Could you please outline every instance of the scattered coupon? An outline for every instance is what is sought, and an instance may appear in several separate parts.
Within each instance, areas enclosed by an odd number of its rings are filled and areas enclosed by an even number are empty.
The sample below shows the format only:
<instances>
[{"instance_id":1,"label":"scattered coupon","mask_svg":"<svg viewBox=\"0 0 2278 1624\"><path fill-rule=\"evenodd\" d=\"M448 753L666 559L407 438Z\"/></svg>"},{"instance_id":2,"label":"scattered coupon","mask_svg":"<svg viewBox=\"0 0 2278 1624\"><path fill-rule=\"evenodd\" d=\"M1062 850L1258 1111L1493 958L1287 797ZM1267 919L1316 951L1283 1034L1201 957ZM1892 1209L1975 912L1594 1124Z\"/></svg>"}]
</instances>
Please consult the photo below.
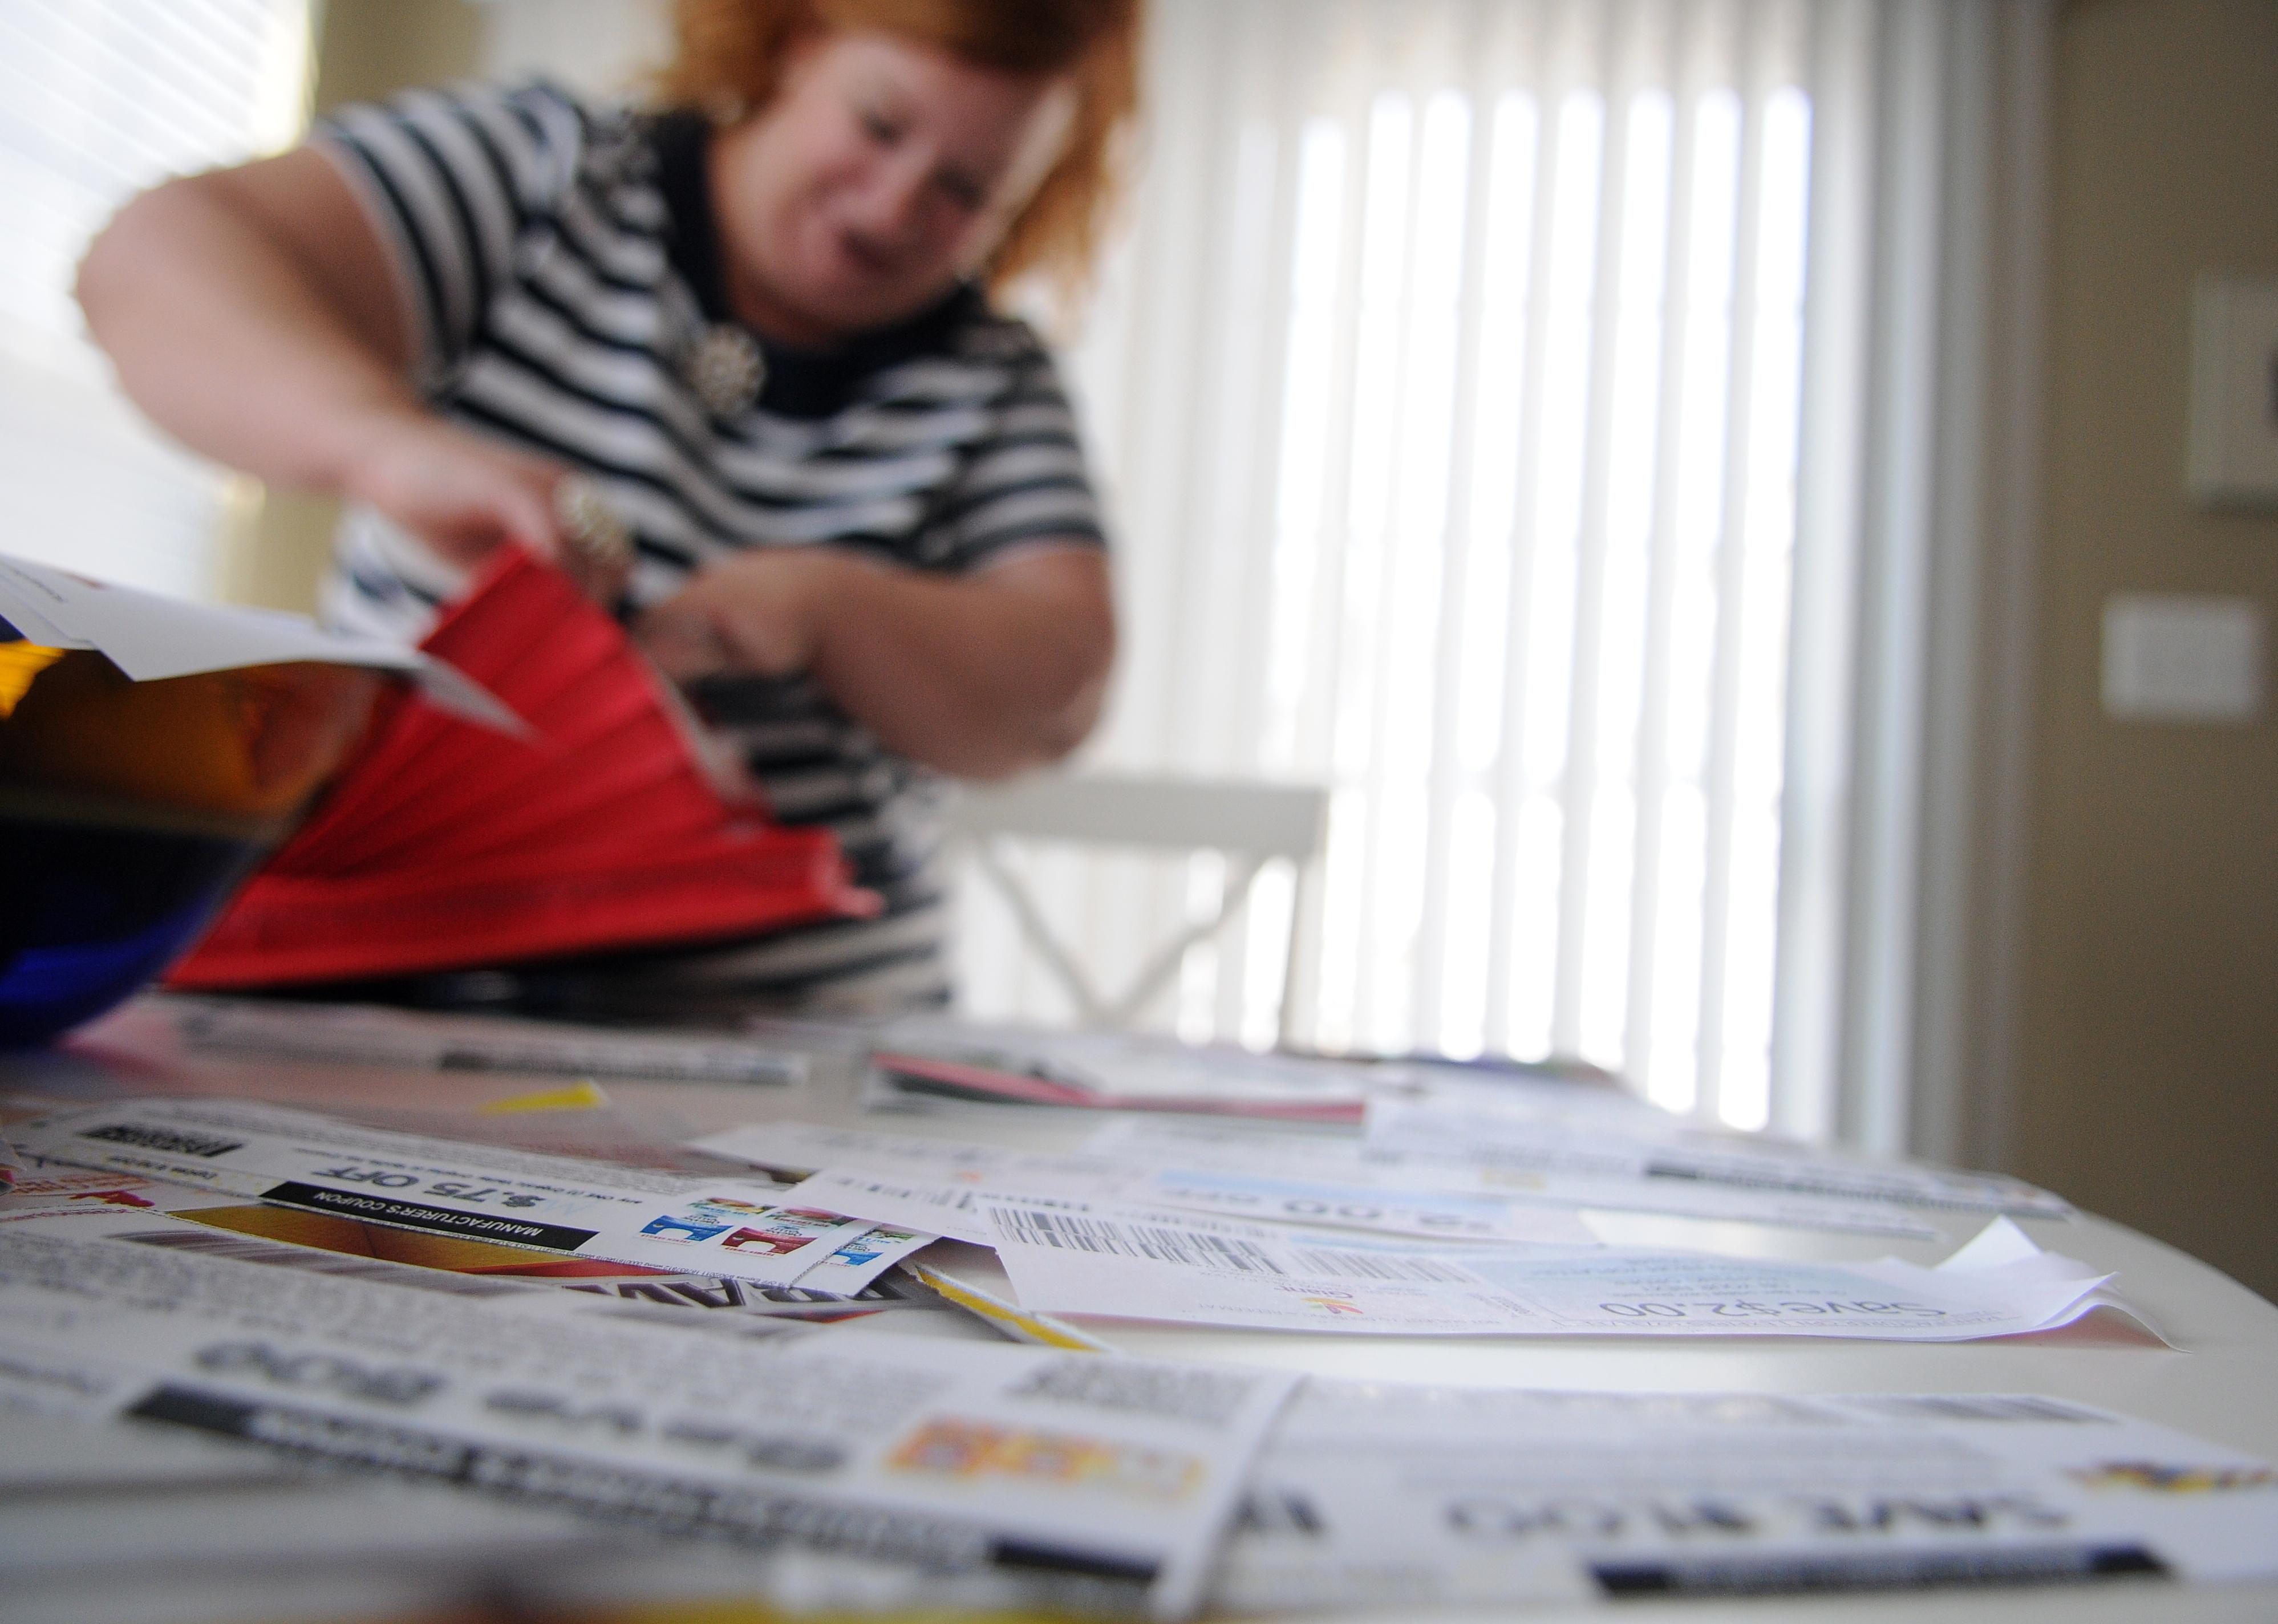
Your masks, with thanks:
<instances>
[{"instance_id":1,"label":"scattered coupon","mask_svg":"<svg viewBox=\"0 0 2278 1624\"><path fill-rule=\"evenodd\" d=\"M1127 1119L1105 1125L1087 1141L1087 1152L1107 1158L1135 1158L1184 1170L1215 1169L1251 1177L1278 1177L1433 1194L1449 1201L1487 1203L1521 1210L1548 1207L1647 1212L1918 1239L1941 1239L1943 1231L1920 1211L1882 1201L1827 1195L1793 1187L1641 1175L1641 1157L1596 1155L1584 1171L1579 1159L1495 1155L1476 1158L1461 1140L1434 1136L1413 1147L1343 1138L1271 1132L1250 1125ZM1575 1130L1561 1128L1570 1145Z\"/></svg>"},{"instance_id":2,"label":"scattered coupon","mask_svg":"<svg viewBox=\"0 0 2278 1624\"><path fill-rule=\"evenodd\" d=\"M931 1232L881 1225L863 1227L840 1242L829 1254L797 1277L799 1289L840 1297L852 1297L868 1288L890 1269L940 1239Z\"/></svg>"},{"instance_id":3,"label":"scattered coupon","mask_svg":"<svg viewBox=\"0 0 2278 1624\"><path fill-rule=\"evenodd\" d=\"M386 1065L438 1070L797 1086L807 1079L805 1058L776 1045L680 1032L587 1026L493 1014L460 1014L351 1004L324 1004L172 993L161 1001L185 1043L218 1052L277 1056L325 1063ZM521 1106L524 1110L571 1108L553 1104Z\"/></svg>"},{"instance_id":4,"label":"scattered coupon","mask_svg":"<svg viewBox=\"0 0 2278 1624\"><path fill-rule=\"evenodd\" d=\"M1655 1184L1683 1183L1731 1191L1765 1191L1846 1201L1875 1201L1931 1210L2062 1218L2073 1215L2069 1204L2047 1192L2007 1177L1848 1157L1777 1139L1709 1130L1673 1117L1581 1120L1511 1104L1479 1084L1418 1096L1380 1092L1369 1101L1366 1135L1370 1148L1389 1154L1410 1153L1545 1172L1577 1174Z\"/></svg>"},{"instance_id":5,"label":"scattered coupon","mask_svg":"<svg viewBox=\"0 0 2278 1624\"><path fill-rule=\"evenodd\" d=\"M2227 1582L2278 1577L2278 1475L2267 1461L2169 1430L2051 1397L2015 1394L1878 1394L1832 1397L1734 1393L1548 1392L1314 1382L1293 1399L1264 1452L1212 1593L1213 1606L1229 1613L1514 1605L1688 1595L1728 1598L2126 1580Z\"/></svg>"},{"instance_id":6,"label":"scattered coupon","mask_svg":"<svg viewBox=\"0 0 2278 1624\"><path fill-rule=\"evenodd\" d=\"M993 1245L994 1232L981 1212L990 1200L1059 1204L1069 1199L1119 1201L1305 1225L1345 1228L1430 1239L1591 1245L1595 1238L1572 1208L1510 1201L1493 1195L1351 1182L1273 1171L1234 1171L1205 1164L1187 1165L1174 1154L1150 1154L1146 1148L1059 1155L1010 1151L977 1144L793 1123L741 1126L688 1141L692 1147L781 1170L818 1170L799 1190L801 1201L855 1216L932 1225L940 1234Z\"/></svg>"},{"instance_id":7,"label":"scattered coupon","mask_svg":"<svg viewBox=\"0 0 2278 1624\"><path fill-rule=\"evenodd\" d=\"M837 1214L787 1203L771 1185L662 1173L580 1158L539 1155L367 1127L285 1108L228 1101L128 1101L37 1117L16 1130L27 1154L44 1161L125 1173L393 1227L577 1257L591 1257L772 1285L791 1285L869 1226Z\"/></svg>"},{"instance_id":8,"label":"scattered coupon","mask_svg":"<svg viewBox=\"0 0 2278 1624\"><path fill-rule=\"evenodd\" d=\"M987 1572L1020 1582L1035 1605L1184 1618L1199 1605L1208 1570L1263 1435L1297 1378L1280 1373L927 1338L793 1338L755 1343L612 1321L531 1311L524 1287L486 1298L149 1246L59 1216L0 1227L0 1398L93 1421L123 1415L258 1443L292 1454L458 1484L477 1494L582 1508L602 1521L764 1549L794 1544L953 1574Z\"/></svg>"},{"instance_id":9,"label":"scattered coupon","mask_svg":"<svg viewBox=\"0 0 2278 1624\"><path fill-rule=\"evenodd\" d=\"M998 1256L1024 1307L1048 1312L1349 1334L1472 1335L1800 1336L1921 1341L1961 1340L2051 1329L2086 1314L2109 1277L2037 1249L2019 1231L2014 1238L2030 1254L1975 1267L1926 1269L1894 1259L1837 1266L1636 1249L1502 1247L1433 1250L1357 1246L1350 1238L1222 1223L1206 1229L1178 1212L1095 1214L999 1205L990 1208Z\"/></svg>"},{"instance_id":10,"label":"scattered coupon","mask_svg":"<svg viewBox=\"0 0 2278 1624\"><path fill-rule=\"evenodd\" d=\"M1257 1053L1230 1045L1202 1047L1146 1033L1050 1031L923 1016L890 1021L878 1033L869 1057L873 1079L888 1092L1097 1109L1181 1111L1303 1121L1359 1122L1371 1085L1368 1067L1342 1061Z\"/></svg>"}]
</instances>

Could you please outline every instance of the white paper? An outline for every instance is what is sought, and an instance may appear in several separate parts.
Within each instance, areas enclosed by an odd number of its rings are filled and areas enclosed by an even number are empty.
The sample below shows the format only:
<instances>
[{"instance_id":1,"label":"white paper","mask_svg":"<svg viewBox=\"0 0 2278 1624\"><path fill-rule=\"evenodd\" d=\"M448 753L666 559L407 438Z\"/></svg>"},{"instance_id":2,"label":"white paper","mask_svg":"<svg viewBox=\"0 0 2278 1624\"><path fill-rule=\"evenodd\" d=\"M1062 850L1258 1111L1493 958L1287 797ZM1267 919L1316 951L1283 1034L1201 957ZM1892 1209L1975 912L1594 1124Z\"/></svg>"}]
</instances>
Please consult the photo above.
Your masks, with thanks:
<instances>
[{"instance_id":1,"label":"white paper","mask_svg":"<svg viewBox=\"0 0 2278 1624\"><path fill-rule=\"evenodd\" d=\"M826 1258L802 1272L797 1284L799 1290L820 1292L840 1297L852 1297L868 1287L892 1266L932 1244L939 1236L911 1228L885 1225L863 1228L843 1239Z\"/></svg>"},{"instance_id":2,"label":"white paper","mask_svg":"<svg viewBox=\"0 0 2278 1624\"><path fill-rule=\"evenodd\" d=\"M1722 1598L2167 1574L2204 1582L2278 1576L2278 1474L2251 1457L2167 1430L2054 1399L2010 1394L1877 1395L1634 1394L1441 1389L1313 1381L1292 1401L1259 1460L1242 1521L1212 1589L1213 1607L1230 1612L1573 1602L1594 1597L1698 1595Z\"/></svg>"},{"instance_id":3,"label":"white paper","mask_svg":"<svg viewBox=\"0 0 2278 1624\"><path fill-rule=\"evenodd\" d=\"M811 1304L776 1314L761 1300L732 1305L724 1294L709 1300L608 1289L627 1283L611 1280L547 1281L433 1269L371 1255L329 1250L213 1226L198 1220L195 1208L137 1212L114 1208L75 1207L41 1212L0 1212L0 1229L64 1238L84 1245L117 1240L191 1258L217 1259L302 1275L334 1277L470 1300L508 1304L530 1315L597 1323L650 1323L708 1338L714 1333L745 1339L806 1331L817 1319ZM715 1280L712 1287L748 1293L795 1289L743 1286ZM641 1276L643 1285L673 1277Z\"/></svg>"},{"instance_id":4,"label":"white paper","mask_svg":"<svg viewBox=\"0 0 2278 1624\"><path fill-rule=\"evenodd\" d=\"M1570 1173L1659 1184L1679 1182L1739 1191L1771 1191L1840 1201L1872 1201L1933 1210L2055 1217L2070 1216L2072 1209L2062 1199L2009 1178L1846 1158L1764 1137L1711 1133L1679 1121L1576 1121L1510 1104L1477 1086L1420 1098L1379 1093L1368 1104L1367 1142L1373 1151L1424 1155L1551 1173Z\"/></svg>"},{"instance_id":5,"label":"white paper","mask_svg":"<svg viewBox=\"0 0 2278 1624\"><path fill-rule=\"evenodd\" d=\"M34 1208L49 1201L65 1202L84 1194L156 1187L148 1181L127 1176L116 1176L98 1170L51 1166L28 1170L18 1166L19 1178L11 1189L0 1199L0 1211Z\"/></svg>"},{"instance_id":6,"label":"white paper","mask_svg":"<svg viewBox=\"0 0 2278 1624\"><path fill-rule=\"evenodd\" d=\"M1189 1613L1257 1444L1295 1378L1284 1375L928 1338L810 1337L753 1344L582 1318L568 1337L557 1315L530 1313L525 1298L485 1300L87 1237L92 1227L71 1216L0 1226L0 1382L8 1399L94 1420L126 1414L517 1499L583 1506L622 1522L767 1544L789 1541L888 1560L1034 1577L1045 1596L1069 1586L1146 1603L1165 1619Z\"/></svg>"},{"instance_id":7,"label":"white paper","mask_svg":"<svg viewBox=\"0 0 2278 1624\"><path fill-rule=\"evenodd\" d=\"M222 1198L129 1175L47 1163L26 1171L11 1193L0 1198L0 1221L70 1210L108 1209L170 1210L179 1203L195 1206L209 1204Z\"/></svg>"},{"instance_id":8,"label":"white paper","mask_svg":"<svg viewBox=\"0 0 2278 1624\"><path fill-rule=\"evenodd\" d=\"M790 1121L745 1124L685 1141L692 1148L797 1177L833 1166L918 1173L971 1182L982 1175L1113 1178L1125 1174L1130 1160L1102 1155L1025 1152L966 1141Z\"/></svg>"},{"instance_id":9,"label":"white paper","mask_svg":"<svg viewBox=\"0 0 2278 1624\"><path fill-rule=\"evenodd\" d=\"M791 1285L867 1226L789 1204L772 1185L655 1172L571 1157L542 1155L359 1126L285 1108L229 1102L136 1100L53 1114L16 1130L27 1153L55 1161L148 1177L352 1219L567 1255L598 1258L770 1285Z\"/></svg>"},{"instance_id":10,"label":"white paper","mask_svg":"<svg viewBox=\"0 0 2278 1624\"><path fill-rule=\"evenodd\" d=\"M1592 1245L1596 1238L1571 1209L1341 1181L1329 1178L1181 1165L1174 1155L1087 1154L1053 1155L912 1136L781 1123L742 1126L688 1141L692 1147L776 1169L822 1169L798 1190L800 1202L880 1220L920 1224L956 1239L992 1245L995 1234L982 1210L988 1201L1123 1201L1256 1219L1441 1239ZM833 1204L852 1199L852 1209Z\"/></svg>"},{"instance_id":11,"label":"white paper","mask_svg":"<svg viewBox=\"0 0 2278 1624\"><path fill-rule=\"evenodd\" d=\"M0 554L0 617L40 646L98 650L135 682L270 664L314 661L397 671L417 679L434 701L463 716L511 732L526 732L526 725L497 698L448 665L420 652L378 638L328 631L304 616L263 609L192 602L93 580L19 558Z\"/></svg>"},{"instance_id":12,"label":"white paper","mask_svg":"<svg viewBox=\"0 0 2278 1624\"><path fill-rule=\"evenodd\" d=\"M62 1620L416 1618L461 1613L470 1594L525 1594L524 1574L631 1560L661 1542L612 1538L582 1518L379 1478L302 1470L277 1455L179 1430L127 1422L96 1424L13 1409L5 1417L0 1469L5 1532L0 1538L0 1590L11 1624Z\"/></svg>"},{"instance_id":13,"label":"white paper","mask_svg":"<svg viewBox=\"0 0 2278 1624\"><path fill-rule=\"evenodd\" d=\"M1188 1169L1212 1168L1250 1176L1323 1179L1365 1188L1426 1193L1455 1200L1493 1203L1518 1211L1544 1206L1638 1211L1918 1239L1939 1239L1944 1232L1915 1211L1877 1201L1831 1200L1784 1190L1481 1163L1439 1154L1398 1152L1365 1145L1349 1137L1278 1132L1250 1125L1128 1119L1106 1124L1087 1141L1086 1150L1099 1156L1143 1158Z\"/></svg>"},{"instance_id":14,"label":"white paper","mask_svg":"<svg viewBox=\"0 0 2278 1624\"><path fill-rule=\"evenodd\" d=\"M663 1031L585 1026L490 1015L449 1014L351 1005L278 1004L271 1001L175 996L163 1003L186 1041L199 1048L454 1071L496 1071L716 1082L796 1085L806 1080L804 1058L745 1041Z\"/></svg>"},{"instance_id":15,"label":"white paper","mask_svg":"<svg viewBox=\"0 0 2278 1624\"><path fill-rule=\"evenodd\" d=\"M705 1311L784 1323L831 1322L927 1304L922 1294L875 1288L879 1274L932 1239L893 1231L862 1230L791 1286L765 1285L707 1274L670 1273L638 1264L585 1268L572 1277L547 1273L559 1260L545 1253L527 1252L527 1275L494 1265L449 1267L432 1262L401 1265L374 1257L350 1240L339 1251L294 1222L294 1212L207 1190L193 1189L128 1176L50 1164L30 1174L16 1193L0 1199L0 1224L65 1214L110 1215L139 1212L185 1221L169 1244L194 1250L328 1271L346 1268L354 1272L408 1270L423 1277L464 1278L542 1291L566 1291L648 1307ZM248 1213L285 1220L279 1224L247 1223Z\"/></svg>"},{"instance_id":16,"label":"white paper","mask_svg":"<svg viewBox=\"0 0 2278 1624\"><path fill-rule=\"evenodd\" d=\"M1915 1341L1963 1340L2048 1329L2077 1317L2108 1276L2046 1255L1975 1269L1927 1269L1896 1260L1839 1266L1616 1248L1467 1247L1460 1251L1354 1247L1347 1238L1311 1235L1298 1240L1260 1225L1239 1238L1191 1228L1179 1214L1096 1215L998 1205L990 1208L998 1256L1023 1306L1037 1310L1261 1329L1414 1335L1816 1336Z\"/></svg>"},{"instance_id":17,"label":"white paper","mask_svg":"<svg viewBox=\"0 0 2278 1624\"><path fill-rule=\"evenodd\" d=\"M1305 1116L1326 1110L1356 1118L1371 1086L1367 1068L1349 1063L1253 1053L1227 1046L1202 1047L1144 1033L1049 1031L922 1016L900 1018L881 1027L873 1042L875 1063L891 1071L898 1057L1032 1079L1074 1091L1091 1104L1143 1108L1163 1105Z\"/></svg>"},{"instance_id":18,"label":"white paper","mask_svg":"<svg viewBox=\"0 0 2278 1624\"><path fill-rule=\"evenodd\" d=\"M1684 1118L1612 1080L1587 1081L1543 1070L1417 1058L1375 1063L1369 1071L1377 1093L1442 1097L1459 1093L1495 1102L1501 1108L1575 1121L1679 1124Z\"/></svg>"}]
</instances>

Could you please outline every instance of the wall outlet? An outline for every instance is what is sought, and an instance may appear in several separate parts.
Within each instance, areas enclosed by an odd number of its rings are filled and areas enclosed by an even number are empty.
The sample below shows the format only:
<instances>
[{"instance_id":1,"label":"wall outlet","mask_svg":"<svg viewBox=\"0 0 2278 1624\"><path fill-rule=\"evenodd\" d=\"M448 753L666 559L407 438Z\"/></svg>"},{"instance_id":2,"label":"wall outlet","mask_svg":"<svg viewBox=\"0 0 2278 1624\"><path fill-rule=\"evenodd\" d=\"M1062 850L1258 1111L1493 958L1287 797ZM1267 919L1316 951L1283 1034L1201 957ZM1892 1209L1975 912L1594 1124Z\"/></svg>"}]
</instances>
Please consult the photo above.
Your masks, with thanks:
<instances>
[{"instance_id":1,"label":"wall outlet","mask_svg":"<svg viewBox=\"0 0 2278 1624\"><path fill-rule=\"evenodd\" d=\"M2116 720L2250 723L2261 714L2263 679L2264 615L2259 604L2249 599L2204 595L2115 594L2107 599L2104 609L2102 689L2105 711Z\"/></svg>"}]
</instances>

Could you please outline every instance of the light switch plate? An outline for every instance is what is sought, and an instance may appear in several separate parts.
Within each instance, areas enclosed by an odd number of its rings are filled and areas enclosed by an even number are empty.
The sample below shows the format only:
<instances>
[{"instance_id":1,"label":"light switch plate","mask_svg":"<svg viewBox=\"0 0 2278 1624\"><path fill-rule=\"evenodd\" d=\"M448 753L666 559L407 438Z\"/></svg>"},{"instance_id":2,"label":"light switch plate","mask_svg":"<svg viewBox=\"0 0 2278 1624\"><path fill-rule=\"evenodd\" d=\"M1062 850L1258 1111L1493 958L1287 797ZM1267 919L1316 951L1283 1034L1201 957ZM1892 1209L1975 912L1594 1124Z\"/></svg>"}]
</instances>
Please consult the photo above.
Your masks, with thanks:
<instances>
[{"instance_id":1,"label":"light switch plate","mask_svg":"<svg viewBox=\"0 0 2278 1624\"><path fill-rule=\"evenodd\" d=\"M2189 469L2189 490L2201 503L2278 507L2278 279L2203 277L2195 286Z\"/></svg>"},{"instance_id":2,"label":"light switch plate","mask_svg":"<svg viewBox=\"0 0 2278 1624\"><path fill-rule=\"evenodd\" d=\"M2116 594L2107 599L2104 609L2103 704L2108 716L2126 720L2244 723L2254 721L2262 710L2264 616L2260 605L2249 599L2206 595Z\"/></svg>"}]
</instances>

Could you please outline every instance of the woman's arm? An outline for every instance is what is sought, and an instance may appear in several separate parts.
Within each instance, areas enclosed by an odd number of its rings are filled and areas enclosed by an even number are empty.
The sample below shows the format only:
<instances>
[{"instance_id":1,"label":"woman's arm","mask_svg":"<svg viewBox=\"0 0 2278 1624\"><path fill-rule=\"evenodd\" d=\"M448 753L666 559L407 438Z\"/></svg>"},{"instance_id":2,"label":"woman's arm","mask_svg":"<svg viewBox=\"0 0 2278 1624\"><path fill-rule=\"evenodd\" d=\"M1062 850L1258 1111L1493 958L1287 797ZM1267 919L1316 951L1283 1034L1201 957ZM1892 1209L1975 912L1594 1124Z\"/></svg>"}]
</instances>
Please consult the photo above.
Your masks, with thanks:
<instances>
[{"instance_id":1,"label":"woman's arm","mask_svg":"<svg viewBox=\"0 0 2278 1624\"><path fill-rule=\"evenodd\" d=\"M125 391L161 426L194 449L271 482L349 496L387 513L454 561L470 564L508 538L557 557L552 493L564 469L448 426L425 410L410 382L416 345L393 260L346 180L321 152L306 148L238 168L172 180L132 200L96 238L80 268L77 294L96 341L111 355Z\"/></svg>"},{"instance_id":2,"label":"woman's arm","mask_svg":"<svg viewBox=\"0 0 2278 1624\"><path fill-rule=\"evenodd\" d=\"M635 629L661 667L682 681L725 671L780 675L808 671L837 704L893 751L959 776L993 779L1059 759L1080 743L1096 722L1114 650L1115 632L1107 560L1095 547L1073 545L1025 553L968 576L933 576L829 550L774 549L745 554L710 567L678 594L646 613Z\"/></svg>"}]
</instances>

